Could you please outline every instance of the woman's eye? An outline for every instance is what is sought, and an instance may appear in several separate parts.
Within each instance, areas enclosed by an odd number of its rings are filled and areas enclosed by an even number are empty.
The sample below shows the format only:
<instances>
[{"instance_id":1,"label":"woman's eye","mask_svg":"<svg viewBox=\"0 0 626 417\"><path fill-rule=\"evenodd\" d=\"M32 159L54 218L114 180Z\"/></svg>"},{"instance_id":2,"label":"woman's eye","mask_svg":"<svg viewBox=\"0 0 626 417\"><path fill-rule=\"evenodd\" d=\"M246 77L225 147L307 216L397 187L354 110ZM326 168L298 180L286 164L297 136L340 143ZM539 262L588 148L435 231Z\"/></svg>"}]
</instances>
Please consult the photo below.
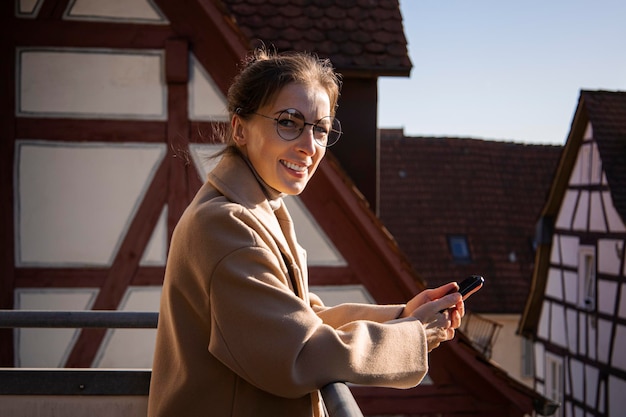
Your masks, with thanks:
<instances>
[{"instance_id":1,"label":"woman's eye","mask_svg":"<svg viewBox=\"0 0 626 417\"><path fill-rule=\"evenodd\" d=\"M329 130L328 127L324 126L316 125L315 124L314 129L317 134L324 135L328 135Z\"/></svg>"},{"instance_id":2,"label":"woman's eye","mask_svg":"<svg viewBox=\"0 0 626 417\"><path fill-rule=\"evenodd\" d=\"M288 119L280 119L279 121L278 119L278 124L283 128L295 129L297 128L297 124L294 120Z\"/></svg>"}]
</instances>

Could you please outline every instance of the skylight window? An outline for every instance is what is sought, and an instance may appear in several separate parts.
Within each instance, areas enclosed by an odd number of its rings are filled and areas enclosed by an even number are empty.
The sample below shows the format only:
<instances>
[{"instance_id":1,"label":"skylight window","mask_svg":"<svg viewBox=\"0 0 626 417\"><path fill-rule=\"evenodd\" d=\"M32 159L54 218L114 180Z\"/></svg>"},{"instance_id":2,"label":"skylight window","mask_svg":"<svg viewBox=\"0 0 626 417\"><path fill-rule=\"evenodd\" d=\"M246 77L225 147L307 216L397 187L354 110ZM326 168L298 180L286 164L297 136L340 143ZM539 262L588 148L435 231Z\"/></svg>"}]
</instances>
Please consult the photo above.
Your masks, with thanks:
<instances>
[{"instance_id":1,"label":"skylight window","mask_svg":"<svg viewBox=\"0 0 626 417\"><path fill-rule=\"evenodd\" d=\"M454 260L458 262L467 262L471 260L467 238L465 235L448 235L448 243L450 252Z\"/></svg>"}]
</instances>

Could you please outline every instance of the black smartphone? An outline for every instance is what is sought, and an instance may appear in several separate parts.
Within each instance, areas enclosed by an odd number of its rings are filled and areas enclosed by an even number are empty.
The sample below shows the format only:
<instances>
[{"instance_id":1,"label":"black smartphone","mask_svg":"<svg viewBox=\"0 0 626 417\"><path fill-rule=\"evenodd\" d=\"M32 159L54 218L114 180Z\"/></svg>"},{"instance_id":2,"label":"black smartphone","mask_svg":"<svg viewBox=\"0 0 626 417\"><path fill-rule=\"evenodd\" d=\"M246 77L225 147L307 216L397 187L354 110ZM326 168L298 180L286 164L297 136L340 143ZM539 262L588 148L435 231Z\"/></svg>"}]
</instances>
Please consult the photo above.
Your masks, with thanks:
<instances>
[{"instance_id":1,"label":"black smartphone","mask_svg":"<svg viewBox=\"0 0 626 417\"><path fill-rule=\"evenodd\" d=\"M458 292L464 297L473 290L477 287L484 283L484 277L477 275L471 275L460 283L459 284L459 288Z\"/></svg>"},{"instance_id":2,"label":"black smartphone","mask_svg":"<svg viewBox=\"0 0 626 417\"><path fill-rule=\"evenodd\" d=\"M463 296L463 298L473 290L482 284L484 284L484 278L479 275L471 275L458 284L459 288L458 292ZM442 314L445 309L440 311ZM449 293L455 292L454 290Z\"/></svg>"}]
</instances>

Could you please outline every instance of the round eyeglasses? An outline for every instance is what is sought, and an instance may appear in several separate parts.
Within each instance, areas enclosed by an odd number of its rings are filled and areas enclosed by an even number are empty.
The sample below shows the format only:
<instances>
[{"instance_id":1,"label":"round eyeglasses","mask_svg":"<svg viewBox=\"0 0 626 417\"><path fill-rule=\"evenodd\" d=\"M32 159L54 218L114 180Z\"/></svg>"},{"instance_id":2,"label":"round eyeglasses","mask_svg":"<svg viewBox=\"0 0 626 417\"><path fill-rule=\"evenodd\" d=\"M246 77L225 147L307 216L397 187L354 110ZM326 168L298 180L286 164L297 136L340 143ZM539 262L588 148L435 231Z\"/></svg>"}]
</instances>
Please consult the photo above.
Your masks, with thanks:
<instances>
[{"instance_id":1,"label":"round eyeglasses","mask_svg":"<svg viewBox=\"0 0 626 417\"><path fill-rule=\"evenodd\" d=\"M326 116L314 123L306 122L304 116L299 110L289 108L280 112L277 118L272 117L258 113L253 114L272 120L276 121L276 132L281 138L287 141L291 141L297 139L302 133L307 125L312 127L312 130L315 141L322 147L329 147L337 143L342 133L340 121L332 116Z\"/></svg>"}]
</instances>

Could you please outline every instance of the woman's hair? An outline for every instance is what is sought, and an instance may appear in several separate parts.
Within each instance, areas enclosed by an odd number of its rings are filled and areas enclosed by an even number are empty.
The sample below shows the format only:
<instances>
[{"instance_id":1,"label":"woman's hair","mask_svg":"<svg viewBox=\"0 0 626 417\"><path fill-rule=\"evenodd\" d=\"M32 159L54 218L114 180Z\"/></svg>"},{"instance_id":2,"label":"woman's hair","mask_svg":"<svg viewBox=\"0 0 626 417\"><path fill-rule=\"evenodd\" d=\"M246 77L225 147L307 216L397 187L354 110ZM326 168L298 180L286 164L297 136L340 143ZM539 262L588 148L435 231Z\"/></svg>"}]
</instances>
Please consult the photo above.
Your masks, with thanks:
<instances>
[{"instance_id":1,"label":"woman's hair","mask_svg":"<svg viewBox=\"0 0 626 417\"><path fill-rule=\"evenodd\" d=\"M228 91L227 98L227 106L230 119L236 114L245 119L261 107L271 102L284 86L293 83L314 86L320 85L329 94L331 115L334 116L337 108L341 85L340 74L336 73L329 60L320 58L315 55L304 52L289 52L277 53L261 48L253 51L243 63L243 67L241 71L235 78ZM229 128L225 135L224 140L229 148L235 145Z\"/></svg>"}]
</instances>

